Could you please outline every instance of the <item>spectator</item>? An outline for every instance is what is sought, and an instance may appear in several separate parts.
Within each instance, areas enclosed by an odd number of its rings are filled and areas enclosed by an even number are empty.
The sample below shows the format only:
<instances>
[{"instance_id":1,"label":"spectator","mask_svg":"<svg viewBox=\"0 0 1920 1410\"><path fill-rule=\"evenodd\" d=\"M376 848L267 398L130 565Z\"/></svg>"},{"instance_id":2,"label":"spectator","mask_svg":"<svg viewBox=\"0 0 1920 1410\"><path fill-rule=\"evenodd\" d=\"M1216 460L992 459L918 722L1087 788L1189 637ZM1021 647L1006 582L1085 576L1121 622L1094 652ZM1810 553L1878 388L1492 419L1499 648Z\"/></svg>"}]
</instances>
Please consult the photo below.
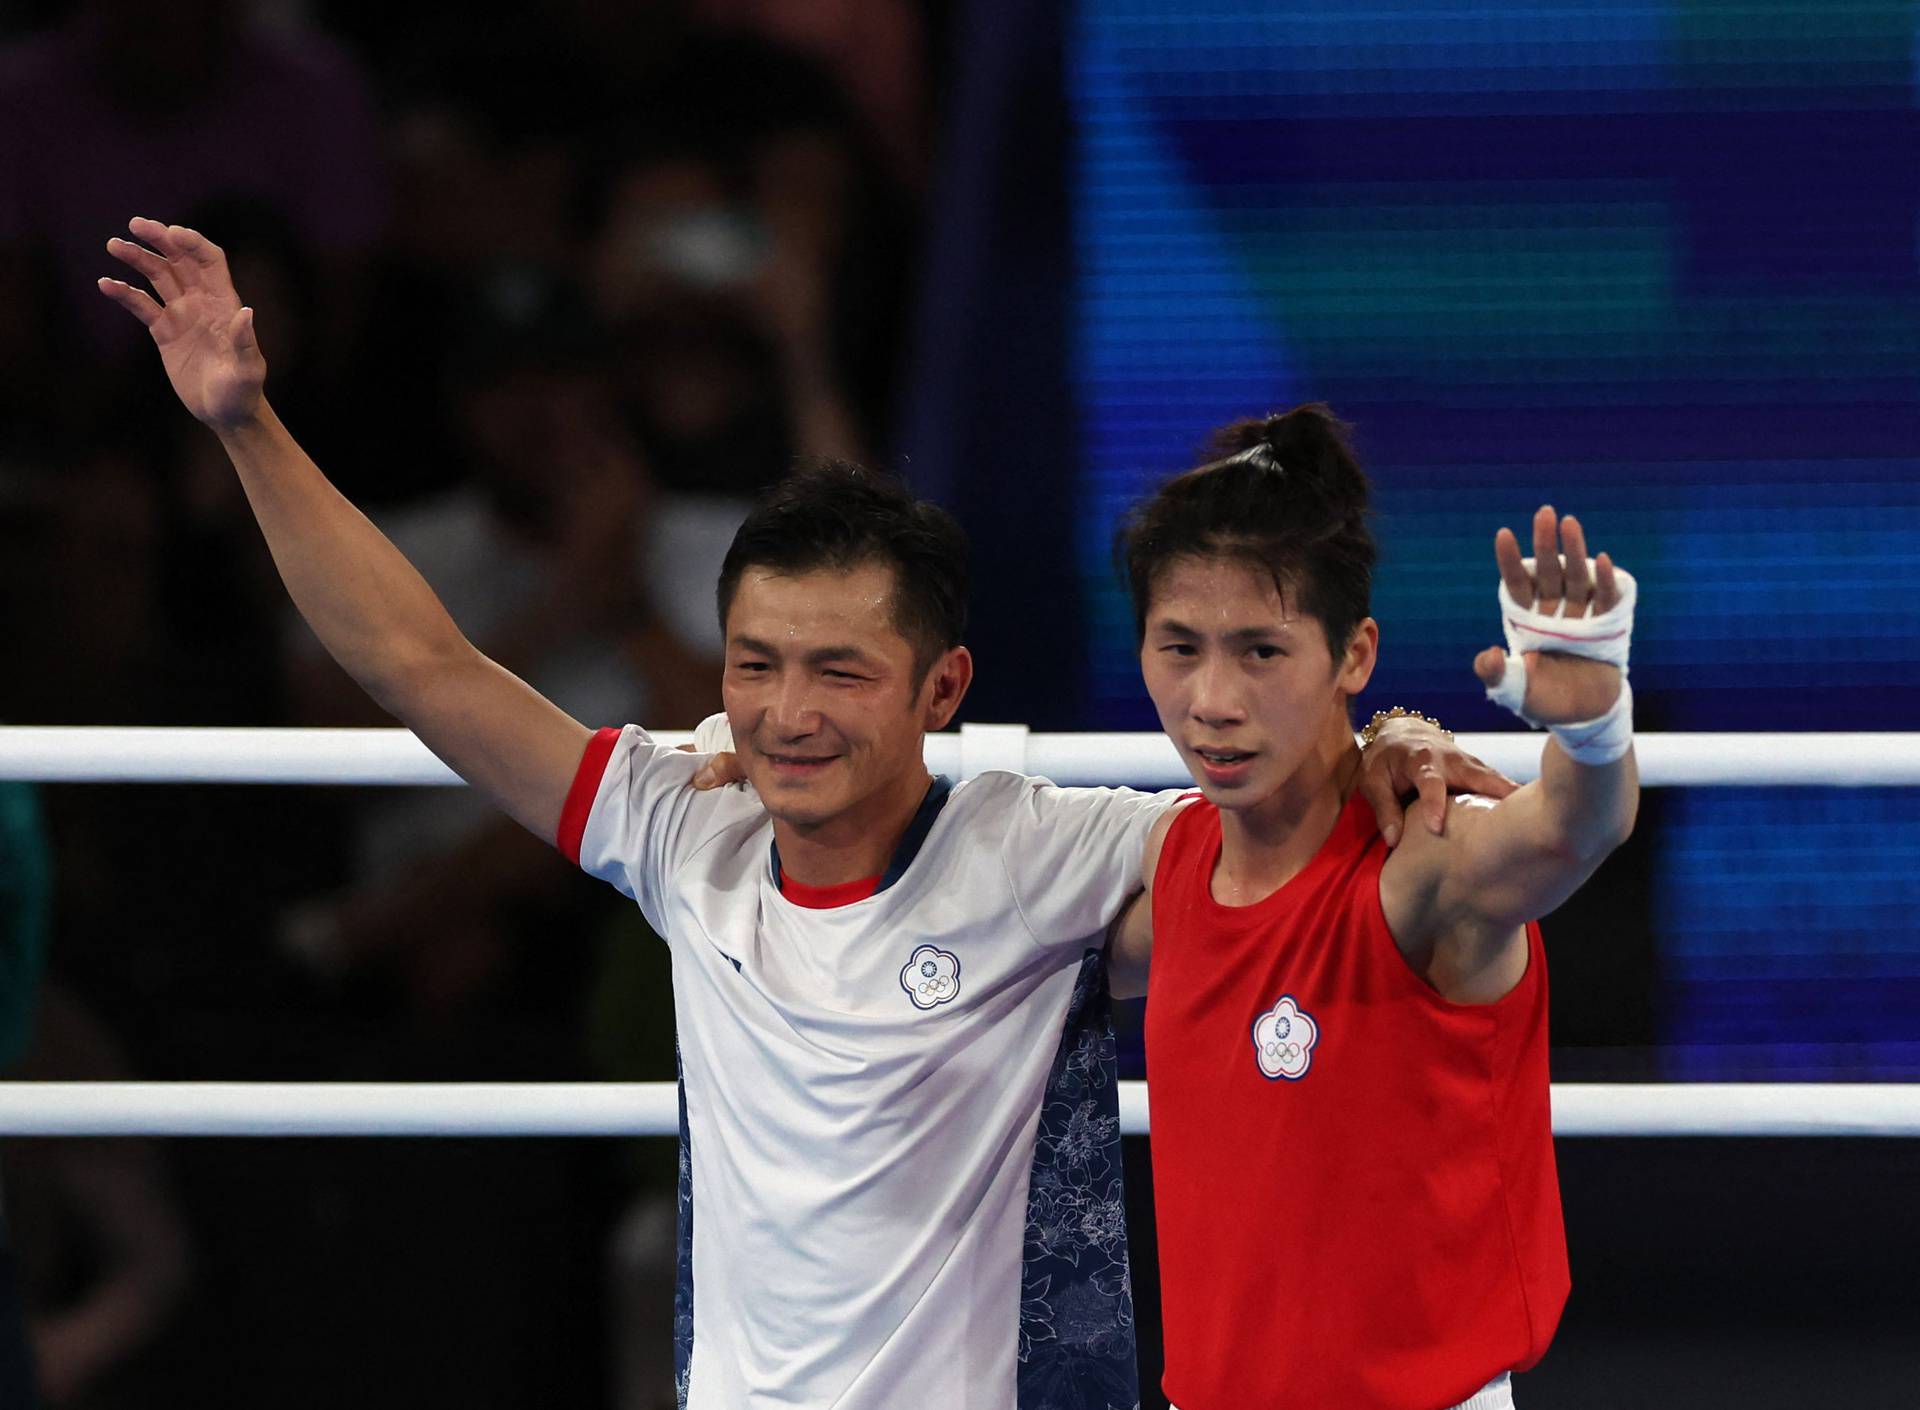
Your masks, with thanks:
<instances>
[{"instance_id":1,"label":"spectator","mask_svg":"<svg viewBox=\"0 0 1920 1410\"><path fill-rule=\"evenodd\" d=\"M679 494L744 498L773 480L798 456L859 459L870 441L843 389L835 329L835 276L847 242L846 188L851 184L838 151L826 140L799 133L755 144L759 160L738 171L717 155L669 146L614 158L602 174L599 219L586 253L596 307L621 336L616 364L623 407L646 447L660 483Z\"/></svg>"}]
</instances>

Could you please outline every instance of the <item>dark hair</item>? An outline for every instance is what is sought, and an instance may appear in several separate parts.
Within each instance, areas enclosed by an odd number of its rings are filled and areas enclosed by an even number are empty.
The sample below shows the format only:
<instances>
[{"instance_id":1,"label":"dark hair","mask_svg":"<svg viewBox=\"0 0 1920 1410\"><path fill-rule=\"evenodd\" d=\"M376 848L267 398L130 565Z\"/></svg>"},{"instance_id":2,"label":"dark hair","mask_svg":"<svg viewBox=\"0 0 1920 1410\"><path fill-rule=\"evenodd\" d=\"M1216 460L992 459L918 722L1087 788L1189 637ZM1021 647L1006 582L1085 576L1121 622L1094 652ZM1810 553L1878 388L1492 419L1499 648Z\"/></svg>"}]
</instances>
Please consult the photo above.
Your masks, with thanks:
<instances>
[{"instance_id":1,"label":"dark hair","mask_svg":"<svg viewBox=\"0 0 1920 1410\"><path fill-rule=\"evenodd\" d=\"M892 612L895 626L914 647L915 669L922 678L941 654L960 643L966 624L967 573L965 536L956 520L939 506L915 499L898 478L844 461L828 460L801 465L789 477L764 491L734 537L719 575L717 602L722 632L742 574L752 566L798 575L822 569L846 571L877 561L894 569Z\"/></svg>"},{"instance_id":2,"label":"dark hair","mask_svg":"<svg viewBox=\"0 0 1920 1410\"><path fill-rule=\"evenodd\" d=\"M1277 589L1303 613L1320 621L1337 664L1355 627L1368 615L1375 545L1367 523L1370 487L1349 443L1349 427L1320 402L1265 418L1238 421L1213 433L1202 465L1172 478L1128 513L1116 537L1116 554L1131 594L1137 637L1144 638L1151 594L1161 573L1177 559L1227 556L1245 559L1269 573Z\"/></svg>"}]
</instances>

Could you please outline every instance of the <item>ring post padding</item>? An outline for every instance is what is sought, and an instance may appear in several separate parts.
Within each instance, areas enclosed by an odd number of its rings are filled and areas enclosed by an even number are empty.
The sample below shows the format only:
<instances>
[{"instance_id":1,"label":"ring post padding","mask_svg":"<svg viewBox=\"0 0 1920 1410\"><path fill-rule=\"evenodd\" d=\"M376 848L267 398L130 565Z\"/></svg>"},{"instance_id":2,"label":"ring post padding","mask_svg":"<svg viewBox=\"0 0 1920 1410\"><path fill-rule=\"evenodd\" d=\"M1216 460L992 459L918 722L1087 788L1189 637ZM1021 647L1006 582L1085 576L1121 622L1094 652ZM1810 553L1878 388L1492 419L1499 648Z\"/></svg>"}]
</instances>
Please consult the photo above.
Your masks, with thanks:
<instances>
[{"instance_id":1,"label":"ring post padding","mask_svg":"<svg viewBox=\"0 0 1920 1410\"><path fill-rule=\"evenodd\" d=\"M965 724L959 731L959 777L964 780L988 771L1004 771L1022 774L1029 773L1028 754L1030 731L1025 724Z\"/></svg>"}]
</instances>

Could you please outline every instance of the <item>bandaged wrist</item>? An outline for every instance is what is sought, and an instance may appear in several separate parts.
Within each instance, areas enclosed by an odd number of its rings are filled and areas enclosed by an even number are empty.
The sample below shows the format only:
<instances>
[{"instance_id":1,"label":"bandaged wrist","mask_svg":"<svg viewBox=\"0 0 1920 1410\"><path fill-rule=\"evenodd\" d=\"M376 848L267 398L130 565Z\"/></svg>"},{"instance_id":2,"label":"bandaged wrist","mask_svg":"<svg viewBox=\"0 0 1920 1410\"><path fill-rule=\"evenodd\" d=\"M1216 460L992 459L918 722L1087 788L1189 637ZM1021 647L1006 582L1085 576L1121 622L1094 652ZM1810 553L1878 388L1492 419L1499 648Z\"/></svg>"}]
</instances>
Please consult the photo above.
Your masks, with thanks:
<instances>
[{"instance_id":1,"label":"bandaged wrist","mask_svg":"<svg viewBox=\"0 0 1920 1410\"><path fill-rule=\"evenodd\" d=\"M705 717L694 732L694 744L696 752L708 754L723 752L736 752L727 714L723 712Z\"/></svg>"},{"instance_id":2,"label":"bandaged wrist","mask_svg":"<svg viewBox=\"0 0 1920 1410\"><path fill-rule=\"evenodd\" d=\"M1628 751L1633 741L1631 685L1623 674L1619 693L1612 707L1604 714L1588 721L1550 726L1550 732L1570 759L1585 766L1598 767L1614 763Z\"/></svg>"}]
</instances>

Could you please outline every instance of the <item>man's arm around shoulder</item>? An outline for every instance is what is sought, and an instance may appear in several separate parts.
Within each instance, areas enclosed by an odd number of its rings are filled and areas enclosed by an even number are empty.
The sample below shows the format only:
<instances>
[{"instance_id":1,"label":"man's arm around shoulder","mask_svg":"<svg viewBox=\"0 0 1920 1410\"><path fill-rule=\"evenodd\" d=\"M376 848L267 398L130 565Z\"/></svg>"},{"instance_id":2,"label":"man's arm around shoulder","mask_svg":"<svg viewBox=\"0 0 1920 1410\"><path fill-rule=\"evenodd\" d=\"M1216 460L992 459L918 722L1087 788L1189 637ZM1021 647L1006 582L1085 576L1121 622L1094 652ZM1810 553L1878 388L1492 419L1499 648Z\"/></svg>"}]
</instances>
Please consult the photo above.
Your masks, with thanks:
<instances>
[{"instance_id":1,"label":"man's arm around shoulder","mask_svg":"<svg viewBox=\"0 0 1920 1410\"><path fill-rule=\"evenodd\" d=\"M1168 807L1154 823L1147 840L1141 864L1141 891L1132 898L1110 929L1108 957L1110 991L1115 998L1130 999L1146 995L1153 938L1153 885L1164 844L1175 818L1196 800L1188 797Z\"/></svg>"}]
</instances>

